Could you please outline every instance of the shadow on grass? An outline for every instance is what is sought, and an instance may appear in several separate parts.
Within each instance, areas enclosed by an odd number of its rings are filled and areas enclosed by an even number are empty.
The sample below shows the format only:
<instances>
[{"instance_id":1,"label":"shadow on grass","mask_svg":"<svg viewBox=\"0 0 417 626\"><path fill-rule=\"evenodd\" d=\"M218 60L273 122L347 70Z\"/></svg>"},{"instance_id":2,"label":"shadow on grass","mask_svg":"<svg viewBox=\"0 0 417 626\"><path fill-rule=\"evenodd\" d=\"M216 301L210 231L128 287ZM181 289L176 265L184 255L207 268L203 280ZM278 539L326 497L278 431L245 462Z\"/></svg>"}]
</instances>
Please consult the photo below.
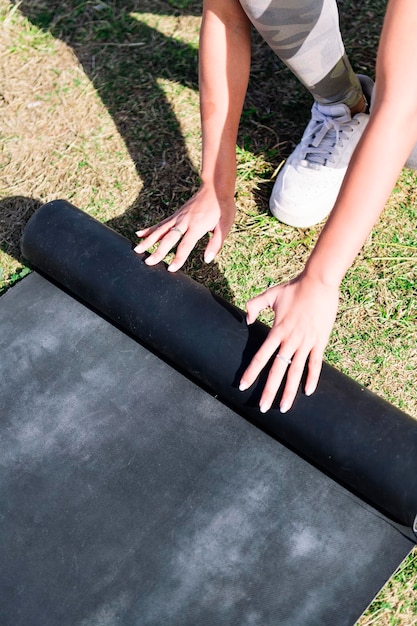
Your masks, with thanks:
<instances>
[{"instance_id":1,"label":"shadow on grass","mask_svg":"<svg viewBox=\"0 0 417 626\"><path fill-rule=\"evenodd\" d=\"M113 119L143 182L143 188L138 197L123 215L110 221L111 227L133 240L136 228L159 221L173 212L197 189L199 182L198 173L189 159L179 123L171 106L158 83L158 79L168 79L197 91L197 49L193 46L164 35L141 20L135 19L134 13L148 13L162 16L201 15L201 0L123 0L119 2L101 2L86 0L70 0L64 3L57 0L19 0L18 9L35 25L71 46L100 97ZM261 40L255 35L253 47L252 73L239 133L239 144L247 150L260 154L271 164L271 174L279 162L290 153L301 135L309 114L311 97ZM204 245L204 240L195 249L185 267L185 271L228 299L232 299L229 287L215 265L202 268L201 258ZM368 15L366 23L369 30L369 7L377 5L379 13L370 31L379 33L383 8L377 0L367 0L359 7L346 0L340 6L357 16L356 21L345 20L352 34L358 29L358 22ZM359 71L366 73L375 55L375 37L369 35L358 50ZM267 212L271 182L265 181L256 196L259 212ZM29 201L27 214L34 210L33 201ZM369 39L371 43L368 50L366 43Z\"/></svg>"}]
</instances>

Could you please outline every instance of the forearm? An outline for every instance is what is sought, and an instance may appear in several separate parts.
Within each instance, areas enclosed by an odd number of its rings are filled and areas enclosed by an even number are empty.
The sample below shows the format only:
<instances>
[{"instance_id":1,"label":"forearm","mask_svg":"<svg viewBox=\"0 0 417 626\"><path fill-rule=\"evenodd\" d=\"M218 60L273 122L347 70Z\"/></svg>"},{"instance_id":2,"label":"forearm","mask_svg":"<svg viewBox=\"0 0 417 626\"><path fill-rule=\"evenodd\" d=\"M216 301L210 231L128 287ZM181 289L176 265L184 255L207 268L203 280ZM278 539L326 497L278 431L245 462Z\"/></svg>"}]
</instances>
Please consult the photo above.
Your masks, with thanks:
<instances>
[{"instance_id":1,"label":"forearm","mask_svg":"<svg viewBox=\"0 0 417 626\"><path fill-rule=\"evenodd\" d=\"M411 130L409 124L393 124L388 132L382 114L369 123L363 137L362 142L352 160L338 199L306 267L307 274L314 275L327 285L338 286L360 250L382 211L404 163L415 142L409 140ZM416 140L417 133L413 133Z\"/></svg>"},{"instance_id":2,"label":"forearm","mask_svg":"<svg viewBox=\"0 0 417 626\"><path fill-rule=\"evenodd\" d=\"M202 143L203 148L201 177L203 184L213 185L219 197L233 196L236 176L236 144L238 128L249 78L250 60L250 24L238 1L207 0L204 4L200 38L200 53L199 70Z\"/></svg>"},{"instance_id":3,"label":"forearm","mask_svg":"<svg viewBox=\"0 0 417 626\"><path fill-rule=\"evenodd\" d=\"M417 49L417 3L413 0L392 0L389 4L380 43L377 62L377 90L373 105L373 111L368 125L353 157L340 192L339 197L306 267L306 273L317 278L326 285L338 286L363 244L383 209L400 171L417 139L417 81L412 80Z\"/></svg>"}]
</instances>

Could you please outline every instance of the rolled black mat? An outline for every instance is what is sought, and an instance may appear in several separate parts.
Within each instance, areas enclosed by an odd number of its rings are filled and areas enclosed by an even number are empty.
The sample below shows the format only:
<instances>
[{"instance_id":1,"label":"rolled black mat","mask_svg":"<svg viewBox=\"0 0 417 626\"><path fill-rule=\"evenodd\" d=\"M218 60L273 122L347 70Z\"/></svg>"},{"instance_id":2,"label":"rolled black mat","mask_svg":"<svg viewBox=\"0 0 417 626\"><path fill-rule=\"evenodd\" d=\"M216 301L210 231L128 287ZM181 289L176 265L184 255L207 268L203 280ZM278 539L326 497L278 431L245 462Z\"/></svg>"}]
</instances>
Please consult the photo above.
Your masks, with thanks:
<instances>
[{"instance_id":1,"label":"rolled black mat","mask_svg":"<svg viewBox=\"0 0 417 626\"><path fill-rule=\"evenodd\" d=\"M317 391L310 398L299 393L292 409L281 415L277 403L266 415L259 412L258 403L265 375L247 392L239 392L238 385L241 375L267 334L269 328L258 322L248 328L243 312L180 272L171 275L163 264L150 268L144 262L144 257L133 252L131 242L64 200L56 200L41 207L28 222L22 238L22 254L33 266L182 370L211 390L243 416L273 435L342 484L393 519L417 531L417 421L325 363Z\"/></svg>"}]
</instances>

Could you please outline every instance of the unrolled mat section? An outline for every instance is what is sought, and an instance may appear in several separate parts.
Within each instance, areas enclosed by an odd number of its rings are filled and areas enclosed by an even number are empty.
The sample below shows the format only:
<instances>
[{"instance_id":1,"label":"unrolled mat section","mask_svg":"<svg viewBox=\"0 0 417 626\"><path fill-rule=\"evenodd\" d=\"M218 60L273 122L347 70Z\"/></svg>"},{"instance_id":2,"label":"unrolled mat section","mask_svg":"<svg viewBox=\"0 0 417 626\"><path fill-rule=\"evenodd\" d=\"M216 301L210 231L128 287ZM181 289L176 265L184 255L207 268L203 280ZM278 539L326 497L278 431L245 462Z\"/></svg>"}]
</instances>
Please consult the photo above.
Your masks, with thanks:
<instances>
[{"instance_id":1,"label":"unrolled mat section","mask_svg":"<svg viewBox=\"0 0 417 626\"><path fill-rule=\"evenodd\" d=\"M0 624L11 626L351 626L414 544L405 531L168 365L129 336L35 272L0 298L0 522Z\"/></svg>"},{"instance_id":2,"label":"unrolled mat section","mask_svg":"<svg viewBox=\"0 0 417 626\"><path fill-rule=\"evenodd\" d=\"M310 397L299 394L294 406L287 414L281 414L277 406L263 416L258 409L260 391L265 381L263 375L254 387L243 393L238 390L238 382L246 366L266 336L268 329L259 322L247 328L244 313L181 273L170 274L163 264L153 268L146 266L143 258L135 254L129 241L65 201L55 201L41 207L30 220L25 230L22 245L23 254L38 269L113 321L211 390L254 423L262 427L365 500L395 520L416 531L417 503L417 422L331 367L324 366L318 390Z\"/></svg>"}]
</instances>

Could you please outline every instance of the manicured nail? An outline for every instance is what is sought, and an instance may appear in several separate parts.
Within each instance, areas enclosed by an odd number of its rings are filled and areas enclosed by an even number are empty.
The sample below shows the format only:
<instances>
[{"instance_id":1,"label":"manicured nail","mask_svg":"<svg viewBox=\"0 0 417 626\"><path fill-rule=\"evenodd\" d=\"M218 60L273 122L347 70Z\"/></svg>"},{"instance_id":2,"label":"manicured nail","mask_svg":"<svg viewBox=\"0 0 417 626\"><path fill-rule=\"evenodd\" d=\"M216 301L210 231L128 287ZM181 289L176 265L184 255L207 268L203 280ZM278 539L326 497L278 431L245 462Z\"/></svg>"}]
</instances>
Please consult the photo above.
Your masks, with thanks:
<instances>
[{"instance_id":1,"label":"manicured nail","mask_svg":"<svg viewBox=\"0 0 417 626\"><path fill-rule=\"evenodd\" d=\"M244 391L248 389L249 387L249 386L246 382L242 381L239 385L239 389L240 391Z\"/></svg>"},{"instance_id":2,"label":"manicured nail","mask_svg":"<svg viewBox=\"0 0 417 626\"><path fill-rule=\"evenodd\" d=\"M215 256L213 252L210 251L205 254L204 259L205 263L209 264L210 263L214 260Z\"/></svg>"},{"instance_id":3,"label":"manicured nail","mask_svg":"<svg viewBox=\"0 0 417 626\"><path fill-rule=\"evenodd\" d=\"M170 265L169 265L167 269L168 269L169 272L174 272L178 269L176 265L172 264Z\"/></svg>"},{"instance_id":4,"label":"manicured nail","mask_svg":"<svg viewBox=\"0 0 417 626\"><path fill-rule=\"evenodd\" d=\"M142 235L142 232L144 231L140 230L138 231L136 231L135 234L139 237L143 236Z\"/></svg>"},{"instance_id":5,"label":"manicured nail","mask_svg":"<svg viewBox=\"0 0 417 626\"><path fill-rule=\"evenodd\" d=\"M314 387L306 387L305 391L305 395L307 396L311 396L314 393L315 389Z\"/></svg>"},{"instance_id":6,"label":"manicured nail","mask_svg":"<svg viewBox=\"0 0 417 626\"><path fill-rule=\"evenodd\" d=\"M138 245L134 248L134 252L138 253L142 253L142 250L140 245Z\"/></svg>"},{"instance_id":7,"label":"manicured nail","mask_svg":"<svg viewBox=\"0 0 417 626\"><path fill-rule=\"evenodd\" d=\"M263 402L260 406L260 412L262 413L266 413L269 409L270 407L269 403L265 402Z\"/></svg>"},{"instance_id":8,"label":"manicured nail","mask_svg":"<svg viewBox=\"0 0 417 626\"><path fill-rule=\"evenodd\" d=\"M290 407L288 402L283 402L280 406L280 412L282 413L286 413L289 409Z\"/></svg>"}]
</instances>

